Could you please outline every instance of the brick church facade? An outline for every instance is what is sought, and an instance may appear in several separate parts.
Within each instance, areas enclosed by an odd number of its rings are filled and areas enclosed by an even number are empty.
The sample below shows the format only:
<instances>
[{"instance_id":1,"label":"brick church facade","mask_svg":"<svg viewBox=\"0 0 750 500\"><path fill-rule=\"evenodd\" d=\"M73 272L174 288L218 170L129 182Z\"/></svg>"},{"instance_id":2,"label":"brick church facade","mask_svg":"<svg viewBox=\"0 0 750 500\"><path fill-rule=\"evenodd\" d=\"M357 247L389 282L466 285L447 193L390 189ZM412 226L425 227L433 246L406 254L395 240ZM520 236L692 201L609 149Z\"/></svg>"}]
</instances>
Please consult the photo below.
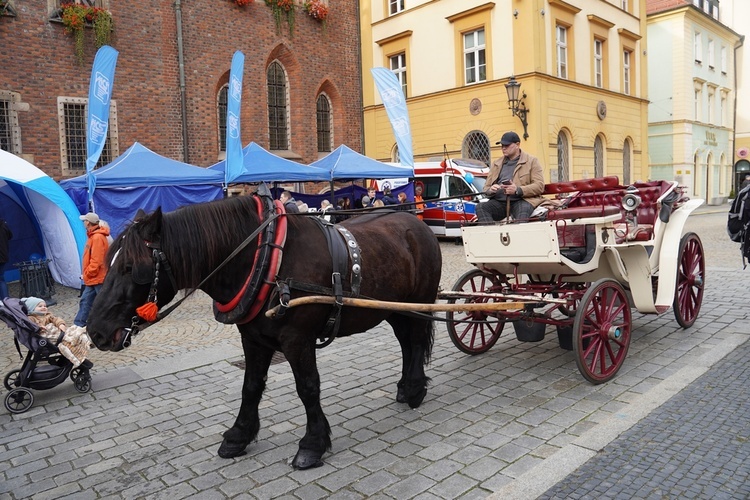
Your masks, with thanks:
<instances>
[{"instance_id":1,"label":"brick church facade","mask_svg":"<svg viewBox=\"0 0 750 500\"><path fill-rule=\"evenodd\" d=\"M227 84L232 55L238 49L245 54L241 119L243 145L254 141L279 156L309 164L340 144L362 151L361 78L357 2L328 1L329 15L324 23L309 16L297 0L293 17L277 16L264 0L255 0L242 7L231 0L150 0L143 2L83 1L110 10L113 21L110 44L119 51L113 90L108 143L101 162L106 163L122 153L136 141L164 156L199 166L209 166L223 158ZM83 63L77 61L74 40L61 21L59 0L44 0L32 2L12 2L9 9L0 12L0 37L4 47L0 54L0 147L27 159L57 180L85 173L85 109L94 54L94 30L89 25L84 31Z\"/></svg>"}]
</instances>

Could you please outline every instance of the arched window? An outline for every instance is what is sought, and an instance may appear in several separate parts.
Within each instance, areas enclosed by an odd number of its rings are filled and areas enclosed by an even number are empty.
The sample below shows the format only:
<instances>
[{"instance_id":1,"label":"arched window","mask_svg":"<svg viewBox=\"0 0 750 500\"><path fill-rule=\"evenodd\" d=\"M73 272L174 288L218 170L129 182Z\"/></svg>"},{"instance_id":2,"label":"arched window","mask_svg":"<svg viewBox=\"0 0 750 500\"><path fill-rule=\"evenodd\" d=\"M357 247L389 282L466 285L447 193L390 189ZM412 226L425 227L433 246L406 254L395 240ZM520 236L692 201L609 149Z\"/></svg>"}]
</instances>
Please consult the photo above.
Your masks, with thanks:
<instances>
[{"instance_id":1,"label":"arched window","mask_svg":"<svg viewBox=\"0 0 750 500\"><path fill-rule=\"evenodd\" d=\"M489 166L491 162L490 145L487 135L479 131L468 133L463 142L462 153L463 158L479 160Z\"/></svg>"},{"instance_id":2,"label":"arched window","mask_svg":"<svg viewBox=\"0 0 750 500\"><path fill-rule=\"evenodd\" d=\"M400 163L400 156L398 146L397 144L393 146L391 153L391 161L395 163Z\"/></svg>"},{"instance_id":3,"label":"arched window","mask_svg":"<svg viewBox=\"0 0 750 500\"><path fill-rule=\"evenodd\" d=\"M632 162L631 158L632 154L632 148L630 140L626 139L623 146L623 163L622 167L623 171L623 176L622 183L625 185L629 185L631 182L631 176Z\"/></svg>"},{"instance_id":4,"label":"arched window","mask_svg":"<svg viewBox=\"0 0 750 500\"><path fill-rule=\"evenodd\" d=\"M226 152L226 138L227 116L228 94L228 84L221 87L219 91L217 102L218 122L218 136L219 152Z\"/></svg>"},{"instance_id":5,"label":"arched window","mask_svg":"<svg viewBox=\"0 0 750 500\"><path fill-rule=\"evenodd\" d=\"M558 169L557 174L557 182L569 181L570 175L570 148L567 134L562 130L558 133L557 140L557 165Z\"/></svg>"},{"instance_id":6,"label":"arched window","mask_svg":"<svg viewBox=\"0 0 750 500\"><path fill-rule=\"evenodd\" d=\"M331 105L328 97L323 94L320 94L317 99L317 148L318 152L328 152L332 151L332 145L333 141L332 134Z\"/></svg>"},{"instance_id":7,"label":"arched window","mask_svg":"<svg viewBox=\"0 0 750 500\"><path fill-rule=\"evenodd\" d=\"M600 135L596 137L594 145L594 177L604 177L605 149L604 141Z\"/></svg>"},{"instance_id":8,"label":"arched window","mask_svg":"<svg viewBox=\"0 0 750 500\"><path fill-rule=\"evenodd\" d=\"M283 67L277 62L272 62L268 68L267 73L268 99L267 98L269 122L269 145L271 150L289 150L288 127L288 113L287 80Z\"/></svg>"}]
</instances>

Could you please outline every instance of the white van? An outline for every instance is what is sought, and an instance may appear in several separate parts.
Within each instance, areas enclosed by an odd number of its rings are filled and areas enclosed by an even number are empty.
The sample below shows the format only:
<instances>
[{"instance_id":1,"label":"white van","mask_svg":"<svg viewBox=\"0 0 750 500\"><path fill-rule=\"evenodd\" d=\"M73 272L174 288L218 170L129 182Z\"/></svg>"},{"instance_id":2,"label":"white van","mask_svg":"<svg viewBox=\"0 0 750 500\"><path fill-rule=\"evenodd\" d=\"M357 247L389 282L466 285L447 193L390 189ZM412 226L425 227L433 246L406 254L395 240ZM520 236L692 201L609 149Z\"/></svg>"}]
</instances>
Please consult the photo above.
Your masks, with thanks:
<instances>
[{"instance_id":1,"label":"white van","mask_svg":"<svg viewBox=\"0 0 750 500\"><path fill-rule=\"evenodd\" d=\"M421 185L423 189L422 195L426 205L423 215L423 220L437 236L453 237L457 238L461 236L460 228L468 222L476 220L476 205L480 200L476 195L481 192L490 169L482 161L467 159L447 159L439 162L415 162L415 185Z\"/></svg>"}]
</instances>

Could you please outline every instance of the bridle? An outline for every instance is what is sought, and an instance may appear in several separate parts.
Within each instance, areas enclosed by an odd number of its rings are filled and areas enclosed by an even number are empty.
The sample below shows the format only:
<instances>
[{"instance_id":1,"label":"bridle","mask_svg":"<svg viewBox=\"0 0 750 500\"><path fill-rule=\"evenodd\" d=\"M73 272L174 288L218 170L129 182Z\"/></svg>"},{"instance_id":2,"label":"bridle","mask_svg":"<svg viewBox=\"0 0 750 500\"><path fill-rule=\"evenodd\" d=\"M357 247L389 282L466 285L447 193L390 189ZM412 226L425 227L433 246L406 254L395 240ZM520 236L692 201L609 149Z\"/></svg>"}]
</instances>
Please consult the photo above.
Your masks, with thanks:
<instances>
[{"instance_id":1,"label":"bridle","mask_svg":"<svg viewBox=\"0 0 750 500\"><path fill-rule=\"evenodd\" d=\"M129 328L125 328L125 334L120 342L121 348L128 348L132 343L132 339L142 331L165 318L210 279L249 244L262 231L277 218L284 214L276 213L267 218L222 262L197 285L189 290L184 296L168 308L162 311L158 311L158 300L157 291L160 278L161 267L168 276L176 295L178 288L167 257L157 243L149 242L144 240L144 244L151 249L153 264L153 270L148 298L145 304L136 309L137 314L141 310L144 315L136 314L131 319L131 324Z\"/></svg>"}]
</instances>

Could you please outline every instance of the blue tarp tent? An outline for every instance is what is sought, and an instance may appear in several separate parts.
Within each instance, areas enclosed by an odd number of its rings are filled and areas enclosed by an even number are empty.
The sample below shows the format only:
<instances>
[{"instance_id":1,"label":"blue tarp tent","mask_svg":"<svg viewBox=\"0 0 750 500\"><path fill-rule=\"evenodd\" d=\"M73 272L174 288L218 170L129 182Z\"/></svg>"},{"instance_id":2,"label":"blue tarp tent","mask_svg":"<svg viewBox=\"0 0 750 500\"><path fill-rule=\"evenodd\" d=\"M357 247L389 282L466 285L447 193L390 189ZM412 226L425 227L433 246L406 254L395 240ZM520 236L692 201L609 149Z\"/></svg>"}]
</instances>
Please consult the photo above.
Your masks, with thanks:
<instances>
[{"instance_id":1,"label":"blue tarp tent","mask_svg":"<svg viewBox=\"0 0 750 500\"><path fill-rule=\"evenodd\" d=\"M19 157L0 149L0 214L8 223L14 235L9 246L10 251L9 262L5 267L7 281L18 280L18 268L12 267L14 263L29 261L31 255L38 254L49 259L49 268L53 278L63 285L76 288L80 287L81 263L83 250L86 240L85 231L74 203L55 181L35 166Z\"/></svg>"},{"instance_id":2,"label":"blue tarp tent","mask_svg":"<svg viewBox=\"0 0 750 500\"><path fill-rule=\"evenodd\" d=\"M301 164L279 157L269 152L254 142L252 142L243 149L243 172L237 177L228 181L232 183L276 182L329 181L328 172L314 167ZM208 168L211 170L224 173L226 166L226 159Z\"/></svg>"},{"instance_id":3,"label":"blue tarp tent","mask_svg":"<svg viewBox=\"0 0 750 500\"><path fill-rule=\"evenodd\" d=\"M310 164L312 166L326 170L328 174L328 180L347 180L362 179L409 178L414 176L414 171L412 167L390 165L367 157L356 152L344 145L341 145L328 155Z\"/></svg>"},{"instance_id":4,"label":"blue tarp tent","mask_svg":"<svg viewBox=\"0 0 750 500\"><path fill-rule=\"evenodd\" d=\"M150 212L161 206L165 213L185 205L206 202L222 198L223 173L217 171L194 166L161 156L137 142L109 164L93 171L96 178L96 188L94 194L94 207L99 216L110 224L112 236L119 234L133 218L139 208ZM74 201L81 213L87 213L87 184L85 175L59 182L62 187Z\"/></svg>"}]
</instances>

